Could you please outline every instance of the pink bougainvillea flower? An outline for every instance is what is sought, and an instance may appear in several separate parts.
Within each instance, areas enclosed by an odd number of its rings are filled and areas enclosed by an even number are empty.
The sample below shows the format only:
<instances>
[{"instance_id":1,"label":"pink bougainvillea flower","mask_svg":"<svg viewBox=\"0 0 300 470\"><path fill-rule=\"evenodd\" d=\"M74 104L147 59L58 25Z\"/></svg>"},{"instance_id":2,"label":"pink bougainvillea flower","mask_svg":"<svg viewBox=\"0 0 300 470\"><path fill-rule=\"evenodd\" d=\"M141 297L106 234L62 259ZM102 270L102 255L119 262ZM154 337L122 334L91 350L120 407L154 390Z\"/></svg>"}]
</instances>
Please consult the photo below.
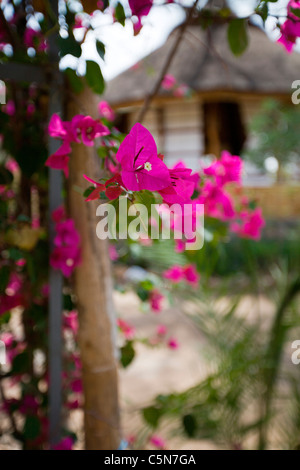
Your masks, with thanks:
<instances>
[{"instance_id":1,"label":"pink bougainvillea flower","mask_svg":"<svg viewBox=\"0 0 300 470\"><path fill-rule=\"evenodd\" d=\"M287 9L288 7L288 17L286 21L280 26L281 35L277 42L282 44L285 48L288 53L291 53L296 43L297 38L300 37L300 19L295 15L291 9L300 9L300 5L299 1L291 0L288 4Z\"/></svg>"},{"instance_id":2,"label":"pink bougainvillea flower","mask_svg":"<svg viewBox=\"0 0 300 470\"><path fill-rule=\"evenodd\" d=\"M6 295L0 296L0 315L21 305L23 305L24 300L22 295L21 294L17 294L13 296L8 296Z\"/></svg>"},{"instance_id":3,"label":"pink bougainvillea flower","mask_svg":"<svg viewBox=\"0 0 300 470\"><path fill-rule=\"evenodd\" d=\"M217 185L222 186L227 183L234 182L240 184L241 182L242 161L240 157L231 155L228 151L223 151L221 155L220 159L216 160L213 164L203 170L204 174L208 176L213 176L215 180Z\"/></svg>"},{"instance_id":4,"label":"pink bougainvillea flower","mask_svg":"<svg viewBox=\"0 0 300 470\"><path fill-rule=\"evenodd\" d=\"M55 247L51 255L50 260L50 264L53 268L61 270L65 277L69 277L72 273L76 266L80 264L80 252L79 247L75 246L68 247L64 246Z\"/></svg>"},{"instance_id":5,"label":"pink bougainvillea flower","mask_svg":"<svg viewBox=\"0 0 300 470\"><path fill-rule=\"evenodd\" d=\"M51 216L53 221L56 223L64 221L66 218L66 214L65 210L63 206L61 206L57 208L57 209L53 211Z\"/></svg>"},{"instance_id":6,"label":"pink bougainvillea flower","mask_svg":"<svg viewBox=\"0 0 300 470\"><path fill-rule=\"evenodd\" d=\"M244 211L240 214L241 218L241 222L235 222L230 226L231 230L239 235L239 236L256 240L259 240L261 236L261 230L265 225L264 219L262 215L262 211L259 207L250 212Z\"/></svg>"},{"instance_id":7,"label":"pink bougainvillea flower","mask_svg":"<svg viewBox=\"0 0 300 470\"><path fill-rule=\"evenodd\" d=\"M21 353L26 349L26 345L24 341L19 341L14 335L8 332L3 332L0 336L1 341L3 341L6 347L6 357L9 363L11 364L13 360L17 355Z\"/></svg>"},{"instance_id":8,"label":"pink bougainvillea flower","mask_svg":"<svg viewBox=\"0 0 300 470\"><path fill-rule=\"evenodd\" d=\"M34 30L33 28L27 27L24 34L24 44L29 48L31 47L36 49L36 50L41 52L46 50L47 48L47 44L43 36L40 31Z\"/></svg>"},{"instance_id":9,"label":"pink bougainvillea flower","mask_svg":"<svg viewBox=\"0 0 300 470\"><path fill-rule=\"evenodd\" d=\"M146 246L152 246L153 242L153 241L147 234L143 234L143 232L139 237L139 239L138 240L141 245Z\"/></svg>"},{"instance_id":10,"label":"pink bougainvillea flower","mask_svg":"<svg viewBox=\"0 0 300 470\"><path fill-rule=\"evenodd\" d=\"M26 113L28 117L32 116L34 113L36 109L34 103L29 103L27 106Z\"/></svg>"},{"instance_id":11,"label":"pink bougainvillea flower","mask_svg":"<svg viewBox=\"0 0 300 470\"><path fill-rule=\"evenodd\" d=\"M68 133L68 128L67 123L63 122L59 115L57 114L53 114L49 122L48 128L48 132L50 136L57 138L66 139L68 136L70 141L71 140L73 139L69 138L71 137Z\"/></svg>"},{"instance_id":12,"label":"pink bougainvillea flower","mask_svg":"<svg viewBox=\"0 0 300 470\"><path fill-rule=\"evenodd\" d=\"M27 415L28 414L36 414L37 411L39 407L39 404L35 396L31 395L25 395L19 408L19 411L23 414Z\"/></svg>"},{"instance_id":13,"label":"pink bougainvillea flower","mask_svg":"<svg viewBox=\"0 0 300 470\"><path fill-rule=\"evenodd\" d=\"M116 155L116 158L122 167L121 176L125 186L129 190L134 191L149 190L153 191L163 189L167 187L171 184L171 180L168 168L157 155L157 150L155 142L149 131L137 122L133 127L122 143Z\"/></svg>"},{"instance_id":14,"label":"pink bougainvillea flower","mask_svg":"<svg viewBox=\"0 0 300 470\"><path fill-rule=\"evenodd\" d=\"M41 288L41 294L42 296L47 298L49 296L50 288L48 283L44 284L43 285Z\"/></svg>"},{"instance_id":15,"label":"pink bougainvillea flower","mask_svg":"<svg viewBox=\"0 0 300 470\"><path fill-rule=\"evenodd\" d=\"M89 116L85 116L79 121L78 127L81 132L82 142L87 146L94 146L94 140L98 137L107 135L110 133L109 129L105 126L99 121L94 119Z\"/></svg>"},{"instance_id":16,"label":"pink bougainvillea flower","mask_svg":"<svg viewBox=\"0 0 300 470\"><path fill-rule=\"evenodd\" d=\"M15 104L13 100L8 100L6 104L6 105L3 106L3 110L7 115L12 116L14 115L16 111Z\"/></svg>"},{"instance_id":17,"label":"pink bougainvillea flower","mask_svg":"<svg viewBox=\"0 0 300 470\"><path fill-rule=\"evenodd\" d=\"M134 16L133 18L131 18L133 26L133 30L134 36L137 36L140 32L143 26L143 24L141 20L141 16L140 18L136 18L136 21Z\"/></svg>"},{"instance_id":18,"label":"pink bougainvillea flower","mask_svg":"<svg viewBox=\"0 0 300 470\"><path fill-rule=\"evenodd\" d=\"M9 349L13 347L13 342L14 344L15 339L12 333L6 332L5 332L1 334L1 341L3 341L7 349Z\"/></svg>"},{"instance_id":19,"label":"pink bougainvillea flower","mask_svg":"<svg viewBox=\"0 0 300 470\"><path fill-rule=\"evenodd\" d=\"M75 224L73 219L67 219L66 221L60 222L56 224L56 235L54 239L54 244L59 247L66 245L68 246L79 245L80 242L80 238L78 233L75 227Z\"/></svg>"},{"instance_id":20,"label":"pink bougainvillea flower","mask_svg":"<svg viewBox=\"0 0 300 470\"><path fill-rule=\"evenodd\" d=\"M64 123L66 126L68 132L69 138L73 141L77 143L81 143L81 130L80 126L81 122L85 116L81 114L78 114L73 117L70 123L68 122Z\"/></svg>"},{"instance_id":21,"label":"pink bougainvillea flower","mask_svg":"<svg viewBox=\"0 0 300 470\"><path fill-rule=\"evenodd\" d=\"M193 170L186 168L174 168L169 170L171 181L171 185L159 191L165 202L171 205L175 203L184 204L190 202L190 199L194 192L195 188L195 180L191 174Z\"/></svg>"},{"instance_id":22,"label":"pink bougainvillea flower","mask_svg":"<svg viewBox=\"0 0 300 470\"><path fill-rule=\"evenodd\" d=\"M74 221L71 219L64 220L65 216L64 210L60 207L52 213L52 218L56 221L56 235L54 239L54 243L55 247L50 257L50 264L53 268L61 270L65 277L69 277L72 273L76 266L80 264L80 237L75 227Z\"/></svg>"},{"instance_id":23,"label":"pink bougainvillea flower","mask_svg":"<svg viewBox=\"0 0 300 470\"><path fill-rule=\"evenodd\" d=\"M24 297L21 292L22 286L22 280L20 276L13 272L10 276L9 281L6 287L4 295L0 295L0 315L8 311L21 305L23 305L24 301Z\"/></svg>"},{"instance_id":24,"label":"pink bougainvillea flower","mask_svg":"<svg viewBox=\"0 0 300 470\"><path fill-rule=\"evenodd\" d=\"M131 434L129 435L128 435L126 439L128 443L128 444L132 446L136 441L136 436L132 434Z\"/></svg>"},{"instance_id":25,"label":"pink bougainvillea flower","mask_svg":"<svg viewBox=\"0 0 300 470\"><path fill-rule=\"evenodd\" d=\"M197 286L199 282L200 276L197 271L195 266L193 265L188 265L183 268L183 274L186 281L190 284L194 286Z\"/></svg>"},{"instance_id":26,"label":"pink bougainvillea flower","mask_svg":"<svg viewBox=\"0 0 300 470\"><path fill-rule=\"evenodd\" d=\"M71 410L75 410L80 408L81 406L81 404L79 400L77 399L72 399L74 400L69 400L66 404L67 408Z\"/></svg>"},{"instance_id":27,"label":"pink bougainvillea flower","mask_svg":"<svg viewBox=\"0 0 300 470\"><path fill-rule=\"evenodd\" d=\"M133 16L138 16L136 17L141 18L143 16L147 16L149 13L153 4L153 0L129 0L129 5Z\"/></svg>"},{"instance_id":28,"label":"pink bougainvillea flower","mask_svg":"<svg viewBox=\"0 0 300 470\"><path fill-rule=\"evenodd\" d=\"M108 120L109 121L114 121L115 117L115 114L113 110L110 106L106 101L101 101L100 103L99 101L98 108L99 116L104 118Z\"/></svg>"},{"instance_id":29,"label":"pink bougainvillea flower","mask_svg":"<svg viewBox=\"0 0 300 470\"><path fill-rule=\"evenodd\" d=\"M169 348L174 350L179 348L179 344L177 340L173 337L172 337L168 340L167 344Z\"/></svg>"},{"instance_id":30,"label":"pink bougainvillea flower","mask_svg":"<svg viewBox=\"0 0 300 470\"><path fill-rule=\"evenodd\" d=\"M124 320L119 318L118 320L117 318L117 324L121 332L122 332L126 339L133 339L134 335L135 335L135 331L134 327L130 325Z\"/></svg>"},{"instance_id":31,"label":"pink bougainvillea flower","mask_svg":"<svg viewBox=\"0 0 300 470\"><path fill-rule=\"evenodd\" d=\"M168 90L172 89L175 85L176 84L176 80L174 76L170 74L166 74L168 75L165 75L162 81L161 85L163 89Z\"/></svg>"},{"instance_id":32,"label":"pink bougainvillea flower","mask_svg":"<svg viewBox=\"0 0 300 470\"><path fill-rule=\"evenodd\" d=\"M22 285L22 280L20 276L17 273L13 272L10 276L9 281L7 285L5 290L5 294L9 296L13 296L17 294L21 289Z\"/></svg>"},{"instance_id":33,"label":"pink bougainvillea flower","mask_svg":"<svg viewBox=\"0 0 300 470\"><path fill-rule=\"evenodd\" d=\"M17 162L17 161L12 158L9 158L5 164L5 167L13 174L18 172L20 168Z\"/></svg>"},{"instance_id":34,"label":"pink bougainvillea flower","mask_svg":"<svg viewBox=\"0 0 300 470\"><path fill-rule=\"evenodd\" d=\"M63 170L64 173L67 178L69 174L69 169L68 165L70 157L69 156L71 149L70 143L66 140L61 146L55 153L48 157L47 161L46 161L45 165L51 168L56 169Z\"/></svg>"},{"instance_id":35,"label":"pink bougainvillea flower","mask_svg":"<svg viewBox=\"0 0 300 470\"><path fill-rule=\"evenodd\" d=\"M155 447L162 450L166 449L166 444L164 440L164 439L157 435L154 435L150 437L149 442Z\"/></svg>"},{"instance_id":36,"label":"pink bougainvillea flower","mask_svg":"<svg viewBox=\"0 0 300 470\"><path fill-rule=\"evenodd\" d=\"M25 266L27 262L25 258L21 258L15 262L16 266L21 267Z\"/></svg>"},{"instance_id":37,"label":"pink bougainvillea flower","mask_svg":"<svg viewBox=\"0 0 300 470\"><path fill-rule=\"evenodd\" d=\"M177 253L181 253L185 251L186 245L184 240L176 239L175 242L175 252Z\"/></svg>"},{"instance_id":38,"label":"pink bougainvillea flower","mask_svg":"<svg viewBox=\"0 0 300 470\"><path fill-rule=\"evenodd\" d=\"M174 283L178 283L184 279L184 275L182 266L176 265L174 265L167 270L163 272L163 276L164 278L169 280Z\"/></svg>"},{"instance_id":39,"label":"pink bougainvillea flower","mask_svg":"<svg viewBox=\"0 0 300 470\"><path fill-rule=\"evenodd\" d=\"M110 244L109 247L109 256L112 261L115 261L119 259L119 256L117 251L115 245Z\"/></svg>"},{"instance_id":40,"label":"pink bougainvillea flower","mask_svg":"<svg viewBox=\"0 0 300 470\"><path fill-rule=\"evenodd\" d=\"M164 298L164 296L156 289L155 289L151 292L149 300L151 308L153 311L158 313L159 312L162 310L162 305Z\"/></svg>"},{"instance_id":41,"label":"pink bougainvillea flower","mask_svg":"<svg viewBox=\"0 0 300 470\"><path fill-rule=\"evenodd\" d=\"M190 92L190 88L186 85L182 84L175 88L174 92L174 96L181 98L187 96Z\"/></svg>"},{"instance_id":42,"label":"pink bougainvillea flower","mask_svg":"<svg viewBox=\"0 0 300 470\"><path fill-rule=\"evenodd\" d=\"M223 188L218 186L211 181L206 181L201 191L201 194L197 200L198 204L204 204L205 210L206 215L224 220L227 220L233 218L235 214L233 203L231 197L225 192Z\"/></svg>"},{"instance_id":43,"label":"pink bougainvillea flower","mask_svg":"<svg viewBox=\"0 0 300 470\"><path fill-rule=\"evenodd\" d=\"M156 332L158 336L165 336L167 333L167 327L164 325L162 324L157 326Z\"/></svg>"},{"instance_id":44,"label":"pink bougainvillea flower","mask_svg":"<svg viewBox=\"0 0 300 470\"><path fill-rule=\"evenodd\" d=\"M59 443L54 446L53 445L53 450L72 450L73 445L74 443L72 438L70 437L64 437Z\"/></svg>"},{"instance_id":45,"label":"pink bougainvillea flower","mask_svg":"<svg viewBox=\"0 0 300 470\"><path fill-rule=\"evenodd\" d=\"M64 327L69 329L76 335L78 331L79 324L78 323L78 312L73 310L64 315L63 320Z\"/></svg>"},{"instance_id":46,"label":"pink bougainvillea flower","mask_svg":"<svg viewBox=\"0 0 300 470\"><path fill-rule=\"evenodd\" d=\"M75 379L71 381L70 387L73 392L76 393L81 393L83 392L83 388L82 381L80 378L75 378Z\"/></svg>"}]
</instances>

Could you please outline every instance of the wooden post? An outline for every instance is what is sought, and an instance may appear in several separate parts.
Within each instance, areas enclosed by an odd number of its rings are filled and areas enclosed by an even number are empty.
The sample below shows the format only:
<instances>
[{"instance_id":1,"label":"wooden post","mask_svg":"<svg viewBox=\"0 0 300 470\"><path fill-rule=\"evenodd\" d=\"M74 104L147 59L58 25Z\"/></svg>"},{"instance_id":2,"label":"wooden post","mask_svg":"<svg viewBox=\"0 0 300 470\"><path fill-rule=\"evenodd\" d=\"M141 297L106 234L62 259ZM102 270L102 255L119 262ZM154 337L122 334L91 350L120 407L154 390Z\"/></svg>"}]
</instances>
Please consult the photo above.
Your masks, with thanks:
<instances>
[{"instance_id":1,"label":"wooden post","mask_svg":"<svg viewBox=\"0 0 300 470\"><path fill-rule=\"evenodd\" d=\"M95 178L100 177L100 169L94 147L87 147L77 143L73 148L70 163L70 172L68 193L69 211L81 236L81 252L82 260L81 264L76 270L74 276L74 285L78 308L79 318L79 344L83 369L82 373L85 403L84 407L85 419L85 434L86 450L116 450L120 444L120 434L116 351L114 341L115 321L112 300L112 284L107 242L99 240L96 235L96 212L97 202L85 202L84 198L75 188L86 188L86 183L82 174ZM95 95L88 88L68 106L68 114L69 118L84 111L95 118L97 114Z\"/></svg>"}]
</instances>

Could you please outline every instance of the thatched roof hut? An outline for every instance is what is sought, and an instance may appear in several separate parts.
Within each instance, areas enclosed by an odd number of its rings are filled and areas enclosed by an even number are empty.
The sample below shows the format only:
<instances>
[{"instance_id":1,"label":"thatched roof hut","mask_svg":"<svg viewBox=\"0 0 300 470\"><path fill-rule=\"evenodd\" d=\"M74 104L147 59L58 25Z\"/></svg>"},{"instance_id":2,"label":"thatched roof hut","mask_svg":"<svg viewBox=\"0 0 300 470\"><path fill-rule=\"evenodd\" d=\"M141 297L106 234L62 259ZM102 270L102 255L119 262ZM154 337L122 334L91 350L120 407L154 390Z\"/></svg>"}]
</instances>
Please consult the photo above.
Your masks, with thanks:
<instances>
[{"instance_id":1,"label":"thatched roof hut","mask_svg":"<svg viewBox=\"0 0 300 470\"><path fill-rule=\"evenodd\" d=\"M183 83L200 95L227 93L248 93L260 95L290 95L292 82L299 78L300 64L300 54L296 53L288 55L280 45L271 41L267 36L264 31L253 25L249 24L249 46L245 53L239 57L235 57L228 46L226 25L220 24L206 30L202 29L198 26L190 26L187 31L179 47L173 62L168 72L174 76L178 83ZM152 88L173 44L177 32L176 28L163 46L146 57L143 62L147 65L129 69L109 82L106 93L106 97L112 105L122 106L134 103L141 103ZM158 95L163 98L171 95L166 90L161 89ZM156 72L152 74L147 73L150 68Z\"/></svg>"},{"instance_id":2,"label":"thatched roof hut","mask_svg":"<svg viewBox=\"0 0 300 470\"><path fill-rule=\"evenodd\" d=\"M189 166L195 169L200 166L203 155L210 154L218 155L223 148L235 154L240 154L247 141L248 145L247 125L260 107L262 100L271 96L291 103L292 82L300 78L300 55L296 52L290 55L285 52L281 45L271 41L263 30L249 23L249 46L245 53L239 57L235 57L229 47L227 37L227 24L220 22L204 30L198 25L189 26L179 47L168 73L174 76L178 85L185 84L192 92L191 96L178 97L174 91L161 88L152 103L143 123L153 134L158 144L159 152L164 153L169 166L180 158L185 160ZM119 124L125 132L132 126L146 96L153 88L178 32L174 30L164 45L142 60L139 64L119 75L108 83L105 97L119 112Z\"/></svg>"}]
</instances>

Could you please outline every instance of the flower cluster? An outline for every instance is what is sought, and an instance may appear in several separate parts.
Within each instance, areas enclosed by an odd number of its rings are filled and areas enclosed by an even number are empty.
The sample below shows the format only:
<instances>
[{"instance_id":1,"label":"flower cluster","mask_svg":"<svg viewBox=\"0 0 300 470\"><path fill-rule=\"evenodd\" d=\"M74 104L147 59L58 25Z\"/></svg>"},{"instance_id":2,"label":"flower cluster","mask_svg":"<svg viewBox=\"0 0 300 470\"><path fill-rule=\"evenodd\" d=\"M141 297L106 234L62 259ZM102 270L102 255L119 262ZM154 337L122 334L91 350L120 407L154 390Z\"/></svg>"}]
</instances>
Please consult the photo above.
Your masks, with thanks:
<instances>
[{"instance_id":1,"label":"flower cluster","mask_svg":"<svg viewBox=\"0 0 300 470\"><path fill-rule=\"evenodd\" d=\"M4 293L0 295L0 316L6 312L23 304L25 300L24 295L22 291L22 286L23 284L21 276L15 272L12 272L10 276L9 280Z\"/></svg>"},{"instance_id":2,"label":"flower cluster","mask_svg":"<svg viewBox=\"0 0 300 470\"><path fill-rule=\"evenodd\" d=\"M162 88L167 91L172 92L173 95L177 97L182 98L191 94L191 90L187 85L183 84L178 84L175 77L174 76L170 74L166 74L163 79L161 85Z\"/></svg>"},{"instance_id":3,"label":"flower cluster","mask_svg":"<svg viewBox=\"0 0 300 470\"><path fill-rule=\"evenodd\" d=\"M71 143L82 143L87 146L93 146L96 138L108 135L110 132L108 128L102 123L100 119L94 120L91 116L75 115L71 121L71 122L64 121L55 113L51 118L48 129L49 135L62 140L62 144L54 154L50 155L46 162L46 166L56 169L63 170L66 177L68 177L69 173L68 163L70 158L69 156L71 152Z\"/></svg>"},{"instance_id":4,"label":"flower cluster","mask_svg":"<svg viewBox=\"0 0 300 470\"><path fill-rule=\"evenodd\" d=\"M170 280L172 283L176 284L183 281L196 288L199 283L200 277L194 265L190 265L182 266L178 265L174 265L162 274L164 278Z\"/></svg>"},{"instance_id":5,"label":"flower cluster","mask_svg":"<svg viewBox=\"0 0 300 470\"><path fill-rule=\"evenodd\" d=\"M298 16L300 9L300 0L290 0L287 7L288 16L284 23L280 27L281 36L278 40L278 43L281 43L285 48L288 53L291 53L296 43L297 38L300 37L300 18L292 11L294 10L298 11Z\"/></svg>"},{"instance_id":6,"label":"flower cluster","mask_svg":"<svg viewBox=\"0 0 300 470\"><path fill-rule=\"evenodd\" d=\"M53 268L61 270L65 277L69 277L80 262L80 237L75 227L74 221L71 219L67 219L63 208L59 208L53 212L52 217L55 224L56 235L54 239L54 244L55 246L50 258L50 263Z\"/></svg>"}]
</instances>

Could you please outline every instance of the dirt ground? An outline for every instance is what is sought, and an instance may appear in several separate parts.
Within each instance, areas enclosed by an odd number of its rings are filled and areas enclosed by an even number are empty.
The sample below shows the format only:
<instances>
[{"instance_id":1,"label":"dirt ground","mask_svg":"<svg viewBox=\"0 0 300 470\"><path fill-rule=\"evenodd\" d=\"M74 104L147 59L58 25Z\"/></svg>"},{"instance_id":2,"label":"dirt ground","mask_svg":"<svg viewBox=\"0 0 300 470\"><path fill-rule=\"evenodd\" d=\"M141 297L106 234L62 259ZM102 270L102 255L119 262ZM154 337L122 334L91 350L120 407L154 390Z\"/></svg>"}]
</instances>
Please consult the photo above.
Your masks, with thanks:
<instances>
[{"instance_id":1,"label":"dirt ground","mask_svg":"<svg viewBox=\"0 0 300 470\"><path fill-rule=\"evenodd\" d=\"M208 371L208 365L204 357L205 339L199 330L195 328L195 324L182 313L183 309L180 305L176 308L168 308L158 314L140 312L140 302L134 293L121 294L116 292L114 296L115 305L117 313L136 328L137 336L148 337L153 335L158 324L162 323L167 326L169 335L174 337L178 340L179 348L174 350L164 347L152 349L139 343L137 350L137 356L129 367L120 371L120 389L122 416L122 424L125 437L138 434L141 423L136 411L140 407L150 404L154 397L160 394L165 394L182 391L196 384L205 377ZM245 296L240 303L238 311L240 315L245 315L251 319L257 316L267 319L272 313L274 308L271 302L264 297L255 298L250 296ZM212 449L217 448L212 442L206 441L188 440L181 436L170 439L166 432L167 447L172 450L188 449L192 450L201 449Z\"/></svg>"},{"instance_id":2,"label":"dirt ground","mask_svg":"<svg viewBox=\"0 0 300 470\"><path fill-rule=\"evenodd\" d=\"M165 324L168 330L167 337L175 337L179 344L178 350L165 347L150 348L142 344L138 344L136 348L137 353L135 358L128 368L120 370L120 398L123 435L125 439L134 435L138 440L142 429L142 424L138 410L143 406L148 406L157 394L165 394L182 391L194 385L204 378L208 370L208 366L204 358L205 339L195 327L194 323L185 316L180 305L175 308L168 308L158 314L141 311L140 302L135 294L130 292L125 294L114 292L114 301L117 315L135 327L137 337L151 337L155 335L156 328L160 324ZM214 449L218 448L211 442L207 441L188 440L181 436L170 437L166 429L158 434L167 440L167 449L175 450L186 449L194 450L199 449ZM239 308L240 313L251 317L262 314L267 317L273 312L273 306L265 297L255 298L246 296L242 301ZM72 416L72 426L79 435L79 440L76 446L77 450L83 448L82 411L75 411ZM4 435L0 437L0 449L14 449L19 447L16 442Z\"/></svg>"}]
</instances>

